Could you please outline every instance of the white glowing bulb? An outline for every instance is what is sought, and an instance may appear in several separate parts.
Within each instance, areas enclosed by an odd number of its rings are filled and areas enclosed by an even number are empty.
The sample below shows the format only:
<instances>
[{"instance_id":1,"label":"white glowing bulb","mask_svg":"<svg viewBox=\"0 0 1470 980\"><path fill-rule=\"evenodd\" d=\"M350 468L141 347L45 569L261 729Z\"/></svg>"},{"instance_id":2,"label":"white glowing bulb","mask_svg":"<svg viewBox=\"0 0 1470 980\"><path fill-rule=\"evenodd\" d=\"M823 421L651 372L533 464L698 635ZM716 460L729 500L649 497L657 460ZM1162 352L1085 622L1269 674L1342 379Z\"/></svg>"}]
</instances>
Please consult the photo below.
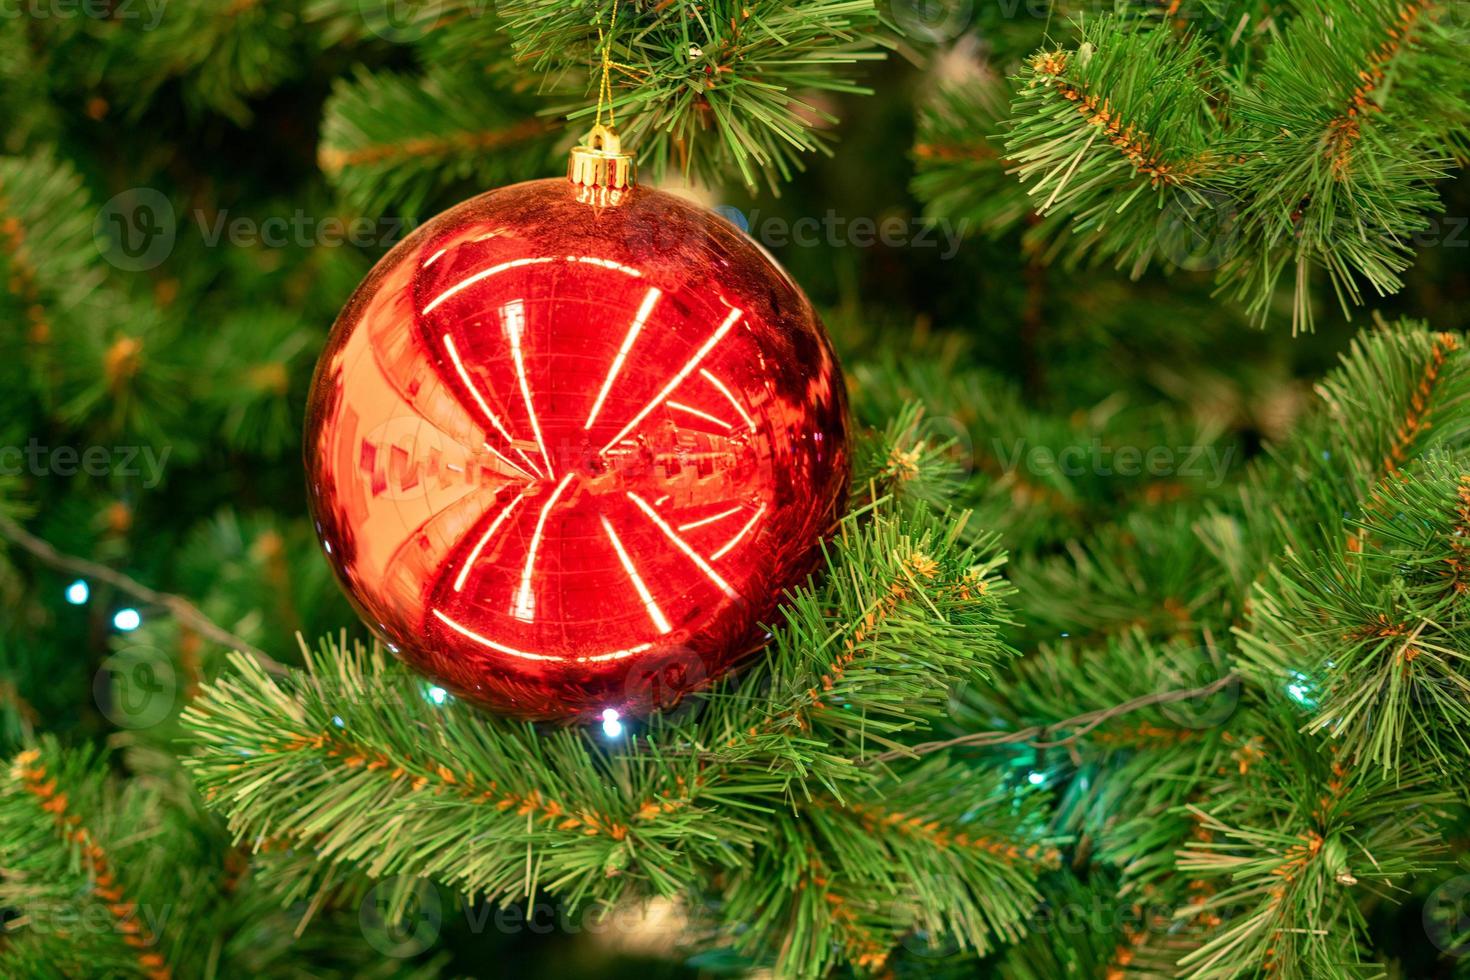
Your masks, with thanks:
<instances>
[{"instance_id":1,"label":"white glowing bulb","mask_svg":"<svg viewBox=\"0 0 1470 980\"><path fill-rule=\"evenodd\" d=\"M603 711L601 715L604 734L610 738L617 738L622 734L623 728L620 718L620 714L616 709L608 708Z\"/></svg>"},{"instance_id":2,"label":"white glowing bulb","mask_svg":"<svg viewBox=\"0 0 1470 980\"><path fill-rule=\"evenodd\" d=\"M118 611L113 618L113 625L119 630L129 632L138 629L142 622L140 613L136 609L130 608L125 608Z\"/></svg>"},{"instance_id":3,"label":"white glowing bulb","mask_svg":"<svg viewBox=\"0 0 1470 980\"><path fill-rule=\"evenodd\" d=\"M85 580L79 579L73 582L66 588L65 593L66 600L72 605L81 605L87 602L90 594L90 589L88 584Z\"/></svg>"}]
</instances>

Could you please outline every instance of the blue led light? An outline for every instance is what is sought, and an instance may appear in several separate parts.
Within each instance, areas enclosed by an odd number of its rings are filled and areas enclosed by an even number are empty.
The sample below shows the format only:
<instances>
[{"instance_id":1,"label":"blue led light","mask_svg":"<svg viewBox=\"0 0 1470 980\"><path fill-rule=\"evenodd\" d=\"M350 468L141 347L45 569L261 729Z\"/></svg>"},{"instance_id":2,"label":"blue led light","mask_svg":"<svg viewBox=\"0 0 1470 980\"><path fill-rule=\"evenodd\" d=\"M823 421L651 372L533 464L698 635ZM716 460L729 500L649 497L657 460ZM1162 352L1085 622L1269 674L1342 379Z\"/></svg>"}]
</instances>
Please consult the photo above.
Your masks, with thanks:
<instances>
[{"instance_id":1,"label":"blue led light","mask_svg":"<svg viewBox=\"0 0 1470 980\"><path fill-rule=\"evenodd\" d=\"M1302 705L1309 708L1315 708L1319 703L1314 695L1314 686L1306 675L1298 671L1290 671L1291 682L1286 687L1286 691L1293 700Z\"/></svg>"}]
</instances>

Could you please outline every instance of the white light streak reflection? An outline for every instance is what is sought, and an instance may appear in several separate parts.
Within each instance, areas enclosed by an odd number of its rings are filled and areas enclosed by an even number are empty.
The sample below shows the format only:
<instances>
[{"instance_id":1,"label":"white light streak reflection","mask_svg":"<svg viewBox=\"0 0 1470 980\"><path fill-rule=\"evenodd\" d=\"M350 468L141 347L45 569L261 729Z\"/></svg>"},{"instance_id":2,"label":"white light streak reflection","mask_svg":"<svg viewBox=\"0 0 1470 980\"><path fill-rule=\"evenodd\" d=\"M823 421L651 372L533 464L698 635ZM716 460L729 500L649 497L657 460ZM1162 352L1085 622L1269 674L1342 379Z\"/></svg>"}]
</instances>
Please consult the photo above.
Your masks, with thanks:
<instances>
[{"instance_id":1,"label":"white light streak reflection","mask_svg":"<svg viewBox=\"0 0 1470 980\"><path fill-rule=\"evenodd\" d=\"M446 625L461 635L488 648L516 657L536 661L557 662L594 663L621 659L652 649L652 643L644 643L625 649L611 651L607 653L569 658L523 651L494 641L462 625L436 608L432 614Z\"/></svg>"},{"instance_id":2,"label":"white light streak reflection","mask_svg":"<svg viewBox=\"0 0 1470 980\"><path fill-rule=\"evenodd\" d=\"M612 448L627 435L698 367L700 363L724 338L743 314L742 310L732 308L724 322L686 364L681 368L664 388L639 412L603 448L602 453Z\"/></svg>"},{"instance_id":3,"label":"white light streak reflection","mask_svg":"<svg viewBox=\"0 0 1470 980\"><path fill-rule=\"evenodd\" d=\"M733 515L743 509L743 505L738 505L730 509L704 518L683 524L678 526L678 531L685 531L690 530L716 522Z\"/></svg>"},{"instance_id":4,"label":"white light streak reflection","mask_svg":"<svg viewBox=\"0 0 1470 980\"><path fill-rule=\"evenodd\" d=\"M535 563L549 513L575 474L568 473L563 477L543 506L537 520L528 550L513 614L517 618L527 622L534 621L535 600L532 585Z\"/></svg>"},{"instance_id":5,"label":"white light streak reflection","mask_svg":"<svg viewBox=\"0 0 1470 980\"><path fill-rule=\"evenodd\" d=\"M601 409L614 381L618 375L633 344L662 293L656 288L650 288L626 333L623 341L609 368L608 373L584 425L584 429L590 429Z\"/></svg>"},{"instance_id":6,"label":"white light streak reflection","mask_svg":"<svg viewBox=\"0 0 1470 980\"><path fill-rule=\"evenodd\" d=\"M593 265L621 272L634 278L641 278L642 274L640 270L612 260L589 256L568 256L566 260L577 263Z\"/></svg>"},{"instance_id":7,"label":"white light streak reflection","mask_svg":"<svg viewBox=\"0 0 1470 980\"><path fill-rule=\"evenodd\" d=\"M601 522L610 541L624 569L634 586L655 626L662 635L671 631L671 627L643 580L637 571L612 526L605 517L601 517Z\"/></svg>"},{"instance_id":8,"label":"white light streak reflection","mask_svg":"<svg viewBox=\"0 0 1470 980\"><path fill-rule=\"evenodd\" d=\"M550 257L540 257L538 258L525 258L508 261L481 271L472 275L450 287L436 297L423 309L422 314L426 315L463 290L476 283L511 269L556 261Z\"/></svg>"},{"instance_id":9,"label":"white light streak reflection","mask_svg":"<svg viewBox=\"0 0 1470 980\"><path fill-rule=\"evenodd\" d=\"M456 578L453 586L454 592L461 592L471 568L478 560L481 553L487 544L524 498L524 493L513 498L501 511L492 522L467 558L463 567Z\"/></svg>"},{"instance_id":10,"label":"white light streak reflection","mask_svg":"<svg viewBox=\"0 0 1470 980\"><path fill-rule=\"evenodd\" d=\"M766 505L762 504L746 525L726 544L711 556L711 560L718 560L730 551L741 540L745 537L756 524L766 510Z\"/></svg>"},{"instance_id":11,"label":"white light streak reflection","mask_svg":"<svg viewBox=\"0 0 1470 980\"><path fill-rule=\"evenodd\" d=\"M547 478L554 479L555 473L546 448L535 409L524 364L521 342L525 327L524 305L521 300L514 300L501 307L502 322L509 340L520 389L535 439L546 467Z\"/></svg>"},{"instance_id":12,"label":"white light streak reflection","mask_svg":"<svg viewBox=\"0 0 1470 980\"><path fill-rule=\"evenodd\" d=\"M757 429L753 418L748 414L725 384L714 375L706 369L701 368L700 373L703 378L717 389L730 403L746 424L749 431L753 432Z\"/></svg>"},{"instance_id":13,"label":"white light streak reflection","mask_svg":"<svg viewBox=\"0 0 1470 980\"><path fill-rule=\"evenodd\" d=\"M690 547L657 513L650 505L635 493L628 491L626 495L659 529L670 541L677 548L687 557L723 592L732 598L738 597L738 593L711 567L707 561Z\"/></svg>"},{"instance_id":14,"label":"white light streak reflection","mask_svg":"<svg viewBox=\"0 0 1470 980\"><path fill-rule=\"evenodd\" d=\"M732 428L731 424L713 415L687 405L670 400L666 402L669 408L690 414L722 427L727 430Z\"/></svg>"},{"instance_id":15,"label":"white light streak reflection","mask_svg":"<svg viewBox=\"0 0 1470 980\"><path fill-rule=\"evenodd\" d=\"M514 445L515 440L511 436L498 416L491 408L474 383L463 363L451 336L446 333L441 339L459 376L484 414L496 430L500 434L536 473L538 477L542 476L539 470L526 454ZM519 472L530 479L531 474L485 442L485 448Z\"/></svg>"}]
</instances>

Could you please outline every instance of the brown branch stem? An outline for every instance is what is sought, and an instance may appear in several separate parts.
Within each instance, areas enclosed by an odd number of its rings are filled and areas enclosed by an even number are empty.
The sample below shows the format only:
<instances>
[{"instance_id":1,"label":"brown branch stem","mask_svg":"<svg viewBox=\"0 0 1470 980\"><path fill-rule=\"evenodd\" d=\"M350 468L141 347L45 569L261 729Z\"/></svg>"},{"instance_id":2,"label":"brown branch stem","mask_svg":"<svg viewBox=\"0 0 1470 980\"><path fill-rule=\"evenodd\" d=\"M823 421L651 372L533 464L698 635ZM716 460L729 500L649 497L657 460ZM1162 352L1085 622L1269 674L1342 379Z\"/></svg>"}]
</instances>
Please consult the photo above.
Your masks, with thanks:
<instances>
[{"instance_id":1,"label":"brown branch stem","mask_svg":"<svg viewBox=\"0 0 1470 980\"><path fill-rule=\"evenodd\" d=\"M1013 731L992 731L971 733L946 740L929 742L888 751L864 760L863 765L917 757L955 747L1025 744L1037 748L1051 748L1071 744L1107 721L1146 707L1209 696L1240 680L1239 674L1229 673L1209 684L1197 688L1166 691L1141 696L1103 709L1099 709L1046 725L1039 725ZM1053 739L1054 734L1073 729L1072 733L1063 738Z\"/></svg>"},{"instance_id":2,"label":"brown branch stem","mask_svg":"<svg viewBox=\"0 0 1470 980\"><path fill-rule=\"evenodd\" d=\"M256 647L212 621L191 602L182 596L156 591L122 573L99 563L59 552L48 542L30 533L8 516L0 514L0 536L18 546L49 567L105 583L145 603L163 608L178 621L210 640L253 657L267 672L281 677L289 673L289 668Z\"/></svg>"}]
</instances>

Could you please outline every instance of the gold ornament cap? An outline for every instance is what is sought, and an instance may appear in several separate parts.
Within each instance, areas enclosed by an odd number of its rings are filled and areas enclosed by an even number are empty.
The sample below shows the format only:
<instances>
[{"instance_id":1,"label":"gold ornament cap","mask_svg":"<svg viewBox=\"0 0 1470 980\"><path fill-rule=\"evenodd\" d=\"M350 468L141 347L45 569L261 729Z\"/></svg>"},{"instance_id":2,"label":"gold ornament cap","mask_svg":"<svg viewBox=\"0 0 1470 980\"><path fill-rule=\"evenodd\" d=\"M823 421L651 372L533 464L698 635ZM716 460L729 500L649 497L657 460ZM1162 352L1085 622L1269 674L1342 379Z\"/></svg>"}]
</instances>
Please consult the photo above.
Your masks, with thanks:
<instances>
[{"instance_id":1,"label":"gold ornament cap","mask_svg":"<svg viewBox=\"0 0 1470 980\"><path fill-rule=\"evenodd\" d=\"M598 207L612 206L621 202L634 185L634 157L622 151L620 138L611 127L598 124L589 133L584 143L573 147L570 152L568 167L568 179L576 190L578 201Z\"/></svg>"}]
</instances>

